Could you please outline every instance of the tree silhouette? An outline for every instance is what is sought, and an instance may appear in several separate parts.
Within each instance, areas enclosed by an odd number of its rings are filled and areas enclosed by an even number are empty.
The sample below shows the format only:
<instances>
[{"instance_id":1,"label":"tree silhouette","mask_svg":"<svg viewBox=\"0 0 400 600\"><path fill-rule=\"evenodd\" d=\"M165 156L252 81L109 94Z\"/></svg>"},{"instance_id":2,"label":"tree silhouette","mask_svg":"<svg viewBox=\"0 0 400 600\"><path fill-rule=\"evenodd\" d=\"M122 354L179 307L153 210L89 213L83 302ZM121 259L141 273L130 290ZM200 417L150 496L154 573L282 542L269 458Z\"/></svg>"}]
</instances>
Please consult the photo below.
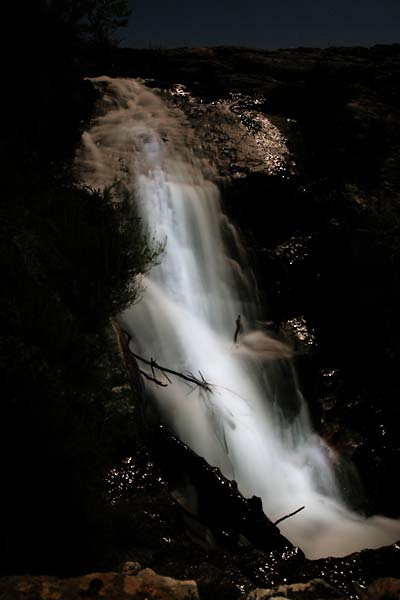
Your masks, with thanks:
<instances>
[{"instance_id":1,"label":"tree silhouette","mask_svg":"<svg viewBox=\"0 0 400 600\"><path fill-rule=\"evenodd\" d=\"M51 1L42 3L42 9L56 19L70 27L75 28L77 32L85 38L103 45L108 45L116 43L114 36L116 30L127 25L130 12L127 0L49 0Z\"/></svg>"},{"instance_id":2,"label":"tree silhouette","mask_svg":"<svg viewBox=\"0 0 400 600\"><path fill-rule=\"evenodd\" d=\"M127 26L130 13L127 0L87 0L84 3L84 13L81 21L82 31L95 41L103 45L115 42L114 34L117 29Z\"/></svg>"}]
</instances>

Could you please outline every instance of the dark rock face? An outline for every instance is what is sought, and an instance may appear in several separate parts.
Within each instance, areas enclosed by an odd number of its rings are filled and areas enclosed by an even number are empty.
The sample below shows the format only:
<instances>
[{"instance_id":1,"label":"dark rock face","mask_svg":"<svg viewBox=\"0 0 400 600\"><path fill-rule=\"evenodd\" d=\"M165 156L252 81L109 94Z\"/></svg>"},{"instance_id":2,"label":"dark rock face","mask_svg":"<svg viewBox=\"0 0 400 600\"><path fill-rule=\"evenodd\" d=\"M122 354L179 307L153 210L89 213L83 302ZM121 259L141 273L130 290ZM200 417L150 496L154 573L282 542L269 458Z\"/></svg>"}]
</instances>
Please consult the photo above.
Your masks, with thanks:
<instances>
[{"instance_id":1,"label":"dark rock face","mask_svg":"<svg viewBox=\"0 0 400 600\"><path fill-rule=\"evenodd\" d=\"M198 536L201 528L208 527L215 539L215 543L234 548L253 546L263 551L287 552L293 550L293 545L281 535L278 529L263 512L261 500L256 497L245 499L238 490L236 483L226 479L217 468L210 467L203 458L199 457L184 444L162 428L151 433L150 445L156 463L161 469L180 505L186 514L188 527L198 528ZM190 504L186 491L190 488L196 496L196 510Z\"/></svg>"}]
</instances>

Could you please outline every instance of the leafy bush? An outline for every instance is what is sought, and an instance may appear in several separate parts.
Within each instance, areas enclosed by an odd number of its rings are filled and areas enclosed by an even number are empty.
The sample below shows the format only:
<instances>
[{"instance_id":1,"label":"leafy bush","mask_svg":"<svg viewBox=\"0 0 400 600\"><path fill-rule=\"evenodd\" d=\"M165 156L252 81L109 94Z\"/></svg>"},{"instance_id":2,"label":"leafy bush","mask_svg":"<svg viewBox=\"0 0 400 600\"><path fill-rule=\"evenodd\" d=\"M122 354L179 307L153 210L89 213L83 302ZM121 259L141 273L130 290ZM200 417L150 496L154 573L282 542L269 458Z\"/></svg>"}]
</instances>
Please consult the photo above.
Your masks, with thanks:
<instances>
[{"instance_id":1,"label":"leafy bush","mask_svg":"<svg viewBox=\"0 0 400 600\"><path fill-rule=\"evenodd\" d=\"M2 548L7 559L2 565L3 570L69 570L88 564L103 552L105 530L98 526L102 496L104 492L104 470L134 446L132 414L127 410L123 429L113 388L125 382L109 332L109 319L138 297L138 276L146 271L157 258L160 248L150 244L135 213L134 201L119 183L102 193L79 187L68 174L59 175L52 170L40 174L26 169L24 175L15 179L10 172L9 184L1 210L0 249L0 265L3 285L0 297L0 367L2 386L0 437L4 510L1 514Z\"/></svg>"}]
</instances>

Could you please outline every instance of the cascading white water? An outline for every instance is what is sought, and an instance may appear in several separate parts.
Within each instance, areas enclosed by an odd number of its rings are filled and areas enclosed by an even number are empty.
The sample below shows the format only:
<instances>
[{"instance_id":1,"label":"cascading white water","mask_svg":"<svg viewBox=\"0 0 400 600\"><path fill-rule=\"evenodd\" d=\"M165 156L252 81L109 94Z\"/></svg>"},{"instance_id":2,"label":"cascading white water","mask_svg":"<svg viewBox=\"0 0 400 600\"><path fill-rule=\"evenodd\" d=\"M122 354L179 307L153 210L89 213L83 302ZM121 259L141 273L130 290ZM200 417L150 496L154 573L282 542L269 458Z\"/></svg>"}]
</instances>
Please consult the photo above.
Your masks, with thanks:
<instances>
[{"instance_id":1,"label":"cascading white water","mask_svg":"<svg viewBox=\"0 0 400 600\"><path fill-rule=\"evenodd\" d=\"M212 394L199 387L192 391L178 379L165 389L149 384L163 419L174 432L196 452L236 482L243 495L261 497L265 513L274 520L305 505L304 511L281 523L281 532L310 557L341 556L357 550L382 546L400 539L400 522L379 516L365 519L349 510L342 499L326 449L311 427L306 406L297 385L288 350L283 344L252 328L256 320L261 318L255 285L236 231L221 211L219 190L205 175L208 168L194 157L188 146L188 132L178 111L171 111L156 94L133 80L112 80L103 76L96 83L104 88L105 112L84 135L78 161L83 180L97 188L111 184L115 178L123 178L135 191L144 222L159 241L166 241L166 249L161 261L146 279L144 297L121 316L124 327L130 331L140 354L179 371L200 372L213 386ZM248 332L236 346L233 342L236 317L242 315Z\"/></svg>"}]
</instances>

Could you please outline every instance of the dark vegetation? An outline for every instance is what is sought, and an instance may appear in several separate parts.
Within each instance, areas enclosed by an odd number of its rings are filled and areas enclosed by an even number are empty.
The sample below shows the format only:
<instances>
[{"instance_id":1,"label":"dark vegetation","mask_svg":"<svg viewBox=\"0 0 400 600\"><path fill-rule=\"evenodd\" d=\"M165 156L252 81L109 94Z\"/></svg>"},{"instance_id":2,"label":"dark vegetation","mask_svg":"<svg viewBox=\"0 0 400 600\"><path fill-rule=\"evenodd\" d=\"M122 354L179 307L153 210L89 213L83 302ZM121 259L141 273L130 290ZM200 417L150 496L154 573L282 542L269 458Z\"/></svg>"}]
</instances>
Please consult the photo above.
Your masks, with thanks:
<instances>
[{"instance_id":1,"label":"dark vegetation","mask_svg":"<svg viewBox=\"0 0 400 600\"><path fill-rule=\"evenodd\" d=\"M118 183L103 192L84 188L74 180L71 161L84 123L91 113L96 95L90 83L84 80L79 61L88 48L104 51L104 41L82 35L79 16L86 22L87 3L75 3L78 13L73 18L64 13L73 3L55 3L32 14L28 30L24 31L23 66L17 66L13 103L7 116L1 148L2 182L0 241L1 289L0 302L0 361L1 381L0 466L2 487L1 536L1 572L80 572L101 565L115 548L116 525L112 511L105 506L105 470L131 452L134 444L131 407L120 389L126 382L110 330L110 319L136 298L138 291L135 276L147 269L157 254L149 245L127 191ZM103 18L101 36L106 35L106 24Z\"/></svg>"}]
</instances>

